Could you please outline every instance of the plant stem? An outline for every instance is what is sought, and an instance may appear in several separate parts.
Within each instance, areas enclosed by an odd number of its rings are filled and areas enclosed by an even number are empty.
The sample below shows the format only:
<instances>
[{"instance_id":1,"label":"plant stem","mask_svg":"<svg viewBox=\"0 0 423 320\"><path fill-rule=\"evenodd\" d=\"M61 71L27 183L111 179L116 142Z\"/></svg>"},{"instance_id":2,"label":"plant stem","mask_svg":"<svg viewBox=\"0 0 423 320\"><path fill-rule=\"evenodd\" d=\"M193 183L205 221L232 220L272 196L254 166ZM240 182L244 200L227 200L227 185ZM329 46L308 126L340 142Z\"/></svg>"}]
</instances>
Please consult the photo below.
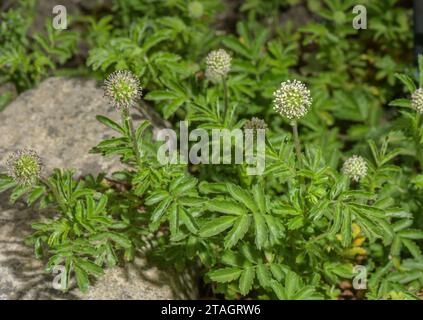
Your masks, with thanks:
<instances>
[{"instance_id":1,"label":"plant stem","mask_svg":"<svg viewBox=\"0 0 423 320\"><path fill-rule=\"evenodd\" d=\"M136 160L136 164L140 164L141 156L138 147L138 143L136 139L136 133L134 128L133 121L128 108L125 108L122 110L123 124L125 124L125 121L128 121L130 132L130 138L132 142Z\"/></svg>"},{"instance_id":2,"label":"plant stem","mask_svg":"<svg viewBox=\"0 0 423 320\"><path fill-rule=\"evenodd\" d=\"M420 113L417 112L416 119L416 130L415 135L416 153L417 159L420 165L420 168L423 172L423 152L422 147L420 141L420 131L421 121L421 117Z\"/></svg>"},{"instance_id":3,"label":"plant stem","mask_svg":"<svg viewBox=\"0 0 423 320\"><path fill-rule=\"evenodd\" d=\"M290 124L292 125L294 141L297 158L299 165L300 169L302 166L302 159L301 150L301 146L298 133L298 128L297 121L294 121Z\"/></svg>"},{"instance_id":4,"label":"plant stem","mask_svg":"<svg viewBox=\"0 0 423 320\"><path fill-rule=\"evenodd\" d=\"M228 91L226 79L223 75L222 78L223 87L224 95L224 124L226 124L228 115L227 116L228 108Z\"/></svg>"},{"instance_id":5,"label":"plant stem","mask_svg":"<svg viewBox=\"0 0 423 320\"><path fill-rule=\"evenodd\" d=\"M57 202L63 213L66 213L66 207L61 198L57 190L49 180L45 178L41 177L40 176L39 181L42 183L51 191L54 197Z\"/></svg>"}]
</instances>

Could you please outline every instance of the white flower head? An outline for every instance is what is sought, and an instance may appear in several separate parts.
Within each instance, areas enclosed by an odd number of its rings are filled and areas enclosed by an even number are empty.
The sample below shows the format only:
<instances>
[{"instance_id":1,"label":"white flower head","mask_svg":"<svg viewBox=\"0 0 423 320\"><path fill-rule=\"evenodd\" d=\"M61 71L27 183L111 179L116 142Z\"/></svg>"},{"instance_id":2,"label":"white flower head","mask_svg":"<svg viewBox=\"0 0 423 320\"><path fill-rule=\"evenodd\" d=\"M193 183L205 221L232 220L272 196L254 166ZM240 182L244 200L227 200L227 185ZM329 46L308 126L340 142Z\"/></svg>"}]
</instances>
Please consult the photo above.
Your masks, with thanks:
<instances>
[{"instance_id":1,"label":"white flower head","mask_svg":"<svg viewBox=\"0 0 423 320\"><path fill-rule=\"evenodd\" d=\"M202 3L198 1L193 1L189 3L188 8L189 16L197 19L202 17L204 13L204 8Z\"/></svg>"},{"instance_id":2,"label":"white flower head","mask_svg":"<svg viewBox=\"0 0 423 320\"><path fill-rule=\"evenodd\" d=\"M301 118L306 115L310 108L312 103L312 100L310 92L306 85L300 81L296 80L287 80L289 81L282 82L279 89L276 90L273 95L274 97L274 110L281 114L283 116L290 120L297 120Z\"/></svg>"},{"instance_id":3,"label":"white flower head","mask_svg":"<svg viewBox=\"0 0 423 320\"><path fill-rule=\"evenodd\" d=\"M24 149L22 150L18 150L10 154L6 162L6 166L8 171L8 175L14 179L18 184L28 186L33 185L37 180L40 176L42 168L42 162L40 158L37 153L33 150L29 149Z\"/></svg>"},{"instance_id":4,"label":"white flower head","mask_svg":"<svg viewBox=\"0 0 423 320\"><path fill-rule=\"evenodd\" d=\"M418 88L411 96L412 106L418 113L423 114L423 90L422 88Z\"/></svg>"},{"instance_id":5,"label":"white flower head","mask_svg":"<svg viewBox=\"0 0 423 320\"><path fill-rule=\"evenodd\" d=\"M353 155L353 156L347 159L344 163L342 170L343 173L354 181L358 182L360 179L364 178L367 174L368 169L366 160L362 157L361 156Z\"/></svg>"},{"instance_id":6,"label":"white flower head","mask_svg":"<svg viewBox=\"0 0 423 320\"><path fill-rule=\"evenodd\" d=\"M224 49L219 49L210 52L206 58L206 77L213 82L217 82L227 75L230 70L231 66L231 62L232 58Z\"/></svg>"},{"instance_id":7,"label":"white flower head","mask_svg":"<svg viewBox=\"0 0 423 320\"><path fill-rule=\"evenodd\" d=\"M133 75L130 71L123 70L119 70L109 75L105 81L103 87L105 96L116 109L121 109L128 108L134 106L138 99L141 97L142 91L138 78Z\"/></svg>"}]
</instances>

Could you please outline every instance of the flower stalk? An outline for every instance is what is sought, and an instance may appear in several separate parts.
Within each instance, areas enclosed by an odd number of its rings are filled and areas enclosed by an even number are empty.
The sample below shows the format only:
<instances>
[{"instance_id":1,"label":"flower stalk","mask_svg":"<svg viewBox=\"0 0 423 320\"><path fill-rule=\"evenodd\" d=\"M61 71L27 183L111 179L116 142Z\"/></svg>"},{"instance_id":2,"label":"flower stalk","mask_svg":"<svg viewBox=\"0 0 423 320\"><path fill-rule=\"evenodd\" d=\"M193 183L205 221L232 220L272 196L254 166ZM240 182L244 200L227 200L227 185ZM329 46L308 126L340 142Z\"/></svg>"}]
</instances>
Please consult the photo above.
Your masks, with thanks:
<instances>
[{"instance_id":1,"label":"flower stalk","mask_svg":"<svg viewBox=\"0 0 423 320\"><path fill-rule=\"evenodd\" d=\"M134 126L132 117L130 114L129 108L123 108L122 111L122 116L123 124L125 125L126 121L128 123L131 143L134 150L135 159L138 166L141 162L141 155L138 146L138 142L136 136L136 132Z\"/></svg>"},{"instance_id":2,"label":"flower stalk","mask_svg":"<svg viewBox=\"0 0 423 320\"><path fill-rule=\"evenodd\" d=\"M300 168L302 168L302 157L300 139L299 141L298 126L297 121L292 121L291 124L293 132L294 142L296 152L298 163Z\"/></svg>"}]
</instances>

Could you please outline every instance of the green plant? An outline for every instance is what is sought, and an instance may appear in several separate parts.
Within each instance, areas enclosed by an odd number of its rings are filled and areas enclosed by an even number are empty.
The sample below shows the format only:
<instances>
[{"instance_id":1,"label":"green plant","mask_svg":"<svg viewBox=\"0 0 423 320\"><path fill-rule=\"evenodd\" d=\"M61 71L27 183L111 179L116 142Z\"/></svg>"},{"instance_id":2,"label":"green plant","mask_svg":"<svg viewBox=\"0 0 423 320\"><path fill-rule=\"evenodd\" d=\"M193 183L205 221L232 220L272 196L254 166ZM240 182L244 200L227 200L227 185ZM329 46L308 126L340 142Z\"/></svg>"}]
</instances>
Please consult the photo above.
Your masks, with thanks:
<instances>
[{"instance_id":1,"label":"green plant","mask_svg":"<svg viewBox=\"0 0 423 320\"><path fill-rule=\"evenodd\" d=\"M1 23L0 26L1 31L0 40L0 83L10 81L14 83L19 91L31 88L35 84L45 77L58 67L71 58L75 51L78 37L78 33L74 31L66 31L53 29L51 21L46 21L45 27L46 33L39 33L35 32L30 35L30 29L32 21L32 16L35 4L34 1L27 0L20 3L18 8L9 10L1 13L0 18Z\"/></svg>"},{"instance_id":2,"label":"green plant","mask_svg":"<svg viewBox=\"0 0 423 320\"><path fill-rule=\"evenodd\" d=\"M360 1L369 7L371 32L362 33L351 28L351 8L356 2L331 0L306 2L314 19L294 32L277 24L278 15L264 17L270 8L288 8L299 1L244 2L238 14L245 14L245 19L236 23L233 31L215 32L211 26L217 7L211 1L169 2L115 1L108 15L98 20L87 16L89 52L87 63L99 78L116 70L105 82L105 95L122 116L120 123L99 115L98 122L114 130L115 135L94 147L91 152L107 156L118 156L128 169L94 177L90 176L73 179L71 171L55 171L51 177L36 174L24 185L12 174L0 176L0 191L11 190L12 202L25 195L28 204L54 208L53 216L34 224L35 233L27 240L35 246L36 254L49 257L48 271L58 264L65 264L68 283L73 274L80 288L86 290L90 277L101 275L103 268L130 261L144 247L146 235L159 239L152 253L156 258L181 270L196 264L205 282L216 296L228 298L289 299L334 299L340 296L340 282L354 280L354 266L364 265L369 280L363 297L370 299L416 299L423 285L423 259L420 242L423 238L422 197L423 125L421 120L423 59L420 57L419 88L410 76L396 74L400 69L411 74L410 57L402 54L402 48L411 46L410 27L404 20L410 12L393 1L382 4ZM257 147L252 151L255 157L264 156L266 163L263 175L248 175L249 164L163 164L157 158L160 142L154 140L148 120L137 123L130 116L129 108L143 109L147 104L154 107L178 129L178 120L188 120L191 128L236 130L266 130L264 154ZM393 96L403 94L395 78L400 79L410 93L410 99L396 99L389 105L405 109L388 108L386 104ZM239 142L230 140L231 151L239 149ZM326 22L318 24L316 16Z\"/></svg>"}]
</instances>

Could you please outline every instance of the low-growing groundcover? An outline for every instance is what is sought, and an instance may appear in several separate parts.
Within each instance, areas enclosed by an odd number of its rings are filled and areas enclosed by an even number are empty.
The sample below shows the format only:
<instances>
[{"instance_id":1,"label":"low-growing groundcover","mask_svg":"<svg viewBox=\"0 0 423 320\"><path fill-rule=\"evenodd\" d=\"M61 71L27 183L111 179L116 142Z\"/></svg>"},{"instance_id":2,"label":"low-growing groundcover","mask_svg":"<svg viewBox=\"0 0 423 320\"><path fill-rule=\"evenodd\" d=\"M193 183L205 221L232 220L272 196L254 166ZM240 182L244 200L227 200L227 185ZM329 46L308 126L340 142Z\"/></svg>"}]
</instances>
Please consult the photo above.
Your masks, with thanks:
<instances>
[{"instance_id":1,"label":"low-growing groundcover","mask_svg":"<svg viewBox=\"0 0 423 320\"><path fill-rule=\"evenodd\" d=\"M417 69L413 64L410 2L404 1L278 0L268 1L132 1L113 1L111 6L98 0L98 6L72 18L68 30L48 30L46 35L29 33L28 18L34 1L23 1L0 14L13 22L13 28L0 20L0 82L13 82L19 90L27 90L48 74L66 74L76 63L82 74L102 79L106 98L122 116L120 124L98 115L99 124L115 129L115 136L93 147L92 152L107 156L117 156L129 167L125 171L75 178L71 170L59 167L50 177L43 172L42 155L25 148L4 158L8 171L0 176L0 191L11 190L12 202L23 196L29 205L41 208L53 206L56 214L33 223L34 232L28 240L38 257L48 258L47 273L59 264L66 267L65 290L74 278L80 290L86 290L92 278L101 276L105 268L130 262L151 236L156 239L152 253L156 260L181 270L195 266L201 278L203 296L231 299L330 299L345 298L376 299L420 299L423 282L423 211L423 57ZM133 108L141 110L147 105L153 106L177 131L181 121L188 121L191 129L266 129L264 173L249 176L247 164L161 164L156 156L161 143L153 139L148 120L135 125L128 111ZM357 30L352 27L352 7L363 4L368 11L368 30ZM296 24L298 11L307 17L300 26ZM21 57L29 68L17 68Z\"/></svg>"}]
</instances>

